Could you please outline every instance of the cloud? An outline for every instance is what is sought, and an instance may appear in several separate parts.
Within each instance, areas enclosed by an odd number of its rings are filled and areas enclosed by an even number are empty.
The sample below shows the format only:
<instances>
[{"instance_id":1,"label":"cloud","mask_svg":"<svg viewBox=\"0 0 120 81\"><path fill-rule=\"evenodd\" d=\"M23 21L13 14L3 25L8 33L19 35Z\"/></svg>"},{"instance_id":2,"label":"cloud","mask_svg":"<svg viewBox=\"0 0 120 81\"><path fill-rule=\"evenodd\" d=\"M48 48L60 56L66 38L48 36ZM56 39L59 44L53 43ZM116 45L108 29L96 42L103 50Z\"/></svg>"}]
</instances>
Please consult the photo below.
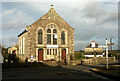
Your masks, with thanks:
<instances>
[{"instance_id":1,"label":"cloud","mask_svg":"<svg viewBox=\"0 0 120 81\"><path fill-rule=\"evenodd\" d=\"M85 17L91 18L95 18L103 16L105 14L106 14L105 10L99 7L99 3L95 2L89 2L85 7L84 9L85 13Z\"/></svg>"},{"instance_id":2,"label":"cloud","mask_svg":"<svg viewBox=\"0 0 120 81\"><path fill-rule=\"evenodd\" d=\"M99 24L102 24L110 22L116 22L118 19L118 14L113 12L112 12L107 15L103 17L105 18L102 18L99 22Z\"/></svg>"},{"instance_id":3,"label":"cloud","mask_svg":"<svg viewBox=\"0 0 120 81\"><path fill-rule=\"evenodd\" d=\"M2 16L6 16L10 14L15 13L16 9L10 9L12 10L7 10L2 13Z\"/></svg>"},{"instance_id":4,"label":"cloud","mask_svg":"<svg viewBox=\"0 0 120 81\"><path fill-rule=\"evenodd\" d=\"M84 48L87 44L88 41L90 43L91 40L94 40L99 43L101 44L106 41L104 41L106 37L110 37L115 35L117 34L116 30L117 32L117 7L112 7L118 4L112 4L93 2L85 2L87 3L79 2L80 3L76 2L54 2L53 4L55 9L60 16L69 24L75 29L74 35L75 43L75 50L79 50L79 48L84 49ZM50 8L51 3L46 2L44 3L41 2L37 3L31 2L33 3L9 3L5 5L4 6L4 12L2 13L6 14L3 16L3 31L11 30L20 30L25 29L25 26L31 24L38 19L43 15L47 13ZM5 40L7 40L6 45L7 46L9 42L9 45L14 43L18 40L13 38L20 32L16 33L13 36L13 37L4 39ZM12 31L7 31L10 32L12 33ZM102 42L100 42L101 40ZM6 6L7 5L9 6Z\"/></svg>"},{"instance_id":5,"label":"cloud","mask_svg":"<svg viewBox=\"0 0 120 81\"><path fill-rule=\"evenodd\" d=\"M17 36L9 35L3 35L2 40L2 45L4 45L6 47L12 46L17 43L18 43L18 39Z\"/></svg>"},{"instance_id":6,"label":"cloud","mask_svg":"<svg viewBox=\"0 0 120 81\"><path fill-rule=\"evenodd\" d=\"M113 12L113 8L111 12L108 11L112 9L110 9L106 8L105 10L103 6L102 8L101 5L102 3L102 7L104 3L105 6L105 3L91 2L90 2L85 6L84 11L86 13L82 15L84 16L82 16L84 20L87 24L99 25L104 24L110 22L116 22L118 17L118 15L116 14L118 14L116 9L115 8L116 12ZM113 6L115 5L113 4L112 4ZM117 3L116 4L117 6Z\"/></svg>"},{"instance_id":7,"label":"cloud","mask_svg":"<svg viewBox=\"0 0 120 81\"><path fill-rule=\"evenodd\" d=\"M87 41L83 41L79 40L80 41L75 41L74 43L75 49L73 50L79 51L80 50L84 50L85 47L91 43L91 41L85 40Z\"/></svg>"},{"instance_id":8,"label":"cloud","mask_svg":"<svg viewBox=\"0 0 120 81\"><path fill-rule=\"evenodd\" d=\"M3 30L4 30L18 29L19 27L19 29L24 27L24 29L26 25L30 25L29 24L33 19L25 13L19 10L15 9L10 9L12 10L6 10L4 11L2 16L3 22L2 21L3 26Z\"/></svg>"}]
</instances>

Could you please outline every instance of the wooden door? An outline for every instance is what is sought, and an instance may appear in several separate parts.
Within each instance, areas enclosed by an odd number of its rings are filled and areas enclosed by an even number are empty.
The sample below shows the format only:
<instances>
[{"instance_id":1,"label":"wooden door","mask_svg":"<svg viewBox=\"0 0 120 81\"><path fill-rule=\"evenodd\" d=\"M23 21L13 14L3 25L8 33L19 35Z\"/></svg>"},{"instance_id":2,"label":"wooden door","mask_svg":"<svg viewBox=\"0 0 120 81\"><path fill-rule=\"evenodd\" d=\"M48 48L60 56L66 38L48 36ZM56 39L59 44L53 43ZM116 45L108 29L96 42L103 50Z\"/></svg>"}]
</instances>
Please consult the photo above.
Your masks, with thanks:
<instances>
[{"instance_id":1,"label":"wooden door","mask_svg":"<svg viewBox=\"0 0 120 81\"><path fill-rule=\"evenodd\" d=\"M62 51L62 60L66 60L66 50L64 48Z\"/></svg>"},{"instance_id":2,"label":"wooden door","mask_svg":"<svg viewBox=\"0 0 120 81\"><path fill-rule=\"evenodd\" d=\"M43 49L38 49L38 61L43 61Z\"/></svg>"}]
</instances>

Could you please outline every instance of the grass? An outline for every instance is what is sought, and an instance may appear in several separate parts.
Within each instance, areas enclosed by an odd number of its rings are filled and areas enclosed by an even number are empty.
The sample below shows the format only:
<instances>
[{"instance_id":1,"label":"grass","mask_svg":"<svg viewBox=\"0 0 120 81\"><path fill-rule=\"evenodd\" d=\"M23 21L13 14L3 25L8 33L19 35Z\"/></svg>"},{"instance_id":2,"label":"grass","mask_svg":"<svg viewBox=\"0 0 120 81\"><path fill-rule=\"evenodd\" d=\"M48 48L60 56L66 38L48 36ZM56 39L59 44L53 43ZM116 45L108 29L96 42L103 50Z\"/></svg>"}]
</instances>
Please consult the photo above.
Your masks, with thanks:
<instances>
[{"instance_id":1,"label":"grass","mask_svg":"<svg viewBox=\"0 0 120 81\"><path fill-rule=\"evenodd\" d=\"M83 52L75 52L75 59L73 60L80 60L85 59L85 56L83 56Z\"/></svg>"}]
</instances>

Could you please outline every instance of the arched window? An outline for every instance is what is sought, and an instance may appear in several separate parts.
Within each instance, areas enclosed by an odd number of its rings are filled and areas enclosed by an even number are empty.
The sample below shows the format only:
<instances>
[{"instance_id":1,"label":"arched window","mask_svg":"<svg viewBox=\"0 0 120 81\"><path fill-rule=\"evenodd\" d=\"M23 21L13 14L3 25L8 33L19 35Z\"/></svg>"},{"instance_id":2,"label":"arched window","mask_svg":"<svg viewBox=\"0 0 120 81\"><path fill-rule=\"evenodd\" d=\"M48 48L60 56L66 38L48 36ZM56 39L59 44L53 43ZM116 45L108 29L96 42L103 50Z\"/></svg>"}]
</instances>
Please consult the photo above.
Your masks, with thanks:
<instances>
[{"instance_id":1,"label":"arched window","mask_svg":"<svg viewBox=\"0 0 120 81\"><path fill-rule=\"evenodd\" d=\"M38 44L42 44L42 30L40 30L42 29L38 30Z\"/></svg>"},{"instance_id":2,"label":"arched window","mask_svg":"<svg viewBox=\"0 0 120 81\"><path fill-rule=\"evenodd\" d=\"M55 29L53 29L53 33L57 33L57 30Z\"/></svg>"},{"instance_id":3,"label":"arched window","mask_svg":"<svg viewBox=\"0 0 120 81\"><path fill-rule=\"evenodd\" d=\"M56 45L57 43L57 33L56 35L57 31L56 29L53 29L53 44Z\"/></svg>"},{"instance_id":4,"label":"arched window","mask_svg":"<svg viewBox=\"0 0 120 81\"><path fill-rule=\"evenodd\" d=\"M57 29L56 25L52 24L49 24L47 27L47 32L46 30L47 34L47 44L52 45L57 45L57 31L56 27Z\"/></svg>"},{"instance_id":5,"label":"arched window","mask_svg":"<svg viewBox=\"0 0 120 81\"><path fill-rule=\"evenodd\" d=\"M61 33L61 45L65 45L65 32L63 30Z\"/></svg>"},{"instance_id":6,"label":"arched window","mask_svg":"<svg viewBox=\"0 0 120 81\"><path fill-rule=\"evenodd\" d=\"M51 30L49 28L47 31L47 44L51 44Z\"/></svg>"},{"instance_id":7,"label":"arched window","mask_svg":"<svg viewBox=\"0 0 120 81\"><path fill-rule=\"evenodd\" d=\"M48 28L47 33L51 33L51 30L49 29Z\"/></svg>"}]
</instances>

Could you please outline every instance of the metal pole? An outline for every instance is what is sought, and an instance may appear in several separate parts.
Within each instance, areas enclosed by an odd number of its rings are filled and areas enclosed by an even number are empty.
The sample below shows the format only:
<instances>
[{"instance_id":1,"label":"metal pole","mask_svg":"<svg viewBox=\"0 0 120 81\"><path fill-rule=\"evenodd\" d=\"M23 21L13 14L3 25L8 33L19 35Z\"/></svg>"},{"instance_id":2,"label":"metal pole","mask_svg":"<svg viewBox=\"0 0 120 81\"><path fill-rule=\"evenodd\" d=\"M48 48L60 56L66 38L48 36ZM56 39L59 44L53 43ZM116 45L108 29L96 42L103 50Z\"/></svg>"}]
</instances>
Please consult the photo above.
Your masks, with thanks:
<instances>
[{"instance_id":1,"label":"metal pole","mask_svg":"<svg viewBox=\"0 0 120 81\"><path fill-rule=\"evenodd\" d=\"M106 69L108 69L108 41L106 37L106 47L107 45L106 50Z\"/></svg>"}]
</instances>

